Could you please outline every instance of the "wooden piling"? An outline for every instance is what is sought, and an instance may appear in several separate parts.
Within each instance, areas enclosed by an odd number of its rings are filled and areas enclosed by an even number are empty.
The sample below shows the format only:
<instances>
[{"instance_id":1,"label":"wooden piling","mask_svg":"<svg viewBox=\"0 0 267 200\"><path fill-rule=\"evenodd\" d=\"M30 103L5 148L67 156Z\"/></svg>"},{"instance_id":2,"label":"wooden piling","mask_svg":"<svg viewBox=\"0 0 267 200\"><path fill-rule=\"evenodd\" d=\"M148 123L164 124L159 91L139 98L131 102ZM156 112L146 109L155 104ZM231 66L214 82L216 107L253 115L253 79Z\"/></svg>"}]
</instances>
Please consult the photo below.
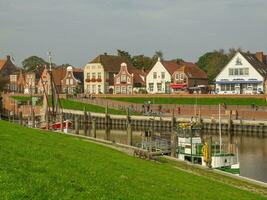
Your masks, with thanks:
<instances>
[{"instance_id":1,"label":"wooden piling","mask_svg":"<svg viewBox=\"0 0 267 200\"><path fill-rule=\"evenodd\" d=\"M94 138L96 138L96 120L94 119L92 119L92 133L91 134L93 135L90 135Z\"/></svg>"},{"instance_id":2,"label":"wooden piling","mask_svg":"<svg viewBox=\"0 0 267 200\"><path fill-rule=\"evenodd\" d=\"M19 114L19 125L21 125L22 127L23 123L23 118L22 111L20 111Z\"/></svg>"},{"instance_id":3,"label":"wooden piling","mask_svg":"<svg viewBox=\"0 0 267 200\"><path fill-rule=\"evenodd\" d=\"M83 121L84 135L87 136L88 136L88 118L87 113L85 107L84 110L84 114Z\"/></svg>"},{"instance_id":4,"label":"wooden piling","mask_svg":"<svg viewBox=\"0 0 267 200\"><path fill-rule=\"evenodd\" d=\"M77 134L78 136L79 132L79 116L77 115L75 115L75 134Z\"/></svg>"},{"instance_id":5,"label":"wooden piling","mask_svg":"<svg viewBox=\"0 0 267 200\"><path fill-rule=\"evenodd\" d=\"M62 133L64 130L64 128L63 125L64 127L63 120L64 117L62 112L60 115L60 128Z\"/></svg>"},{"instance_id":6,"label":"wooden piling","mask_svg":"<svg viewBox=\"0 0 267 200\"><path fill-rule=\"evenodd\" d=\"M108 140L109 142L110 138L110 117L108 113L108 104L106 105L105 116L105 140Z\"/></svg>"}]
</instances>

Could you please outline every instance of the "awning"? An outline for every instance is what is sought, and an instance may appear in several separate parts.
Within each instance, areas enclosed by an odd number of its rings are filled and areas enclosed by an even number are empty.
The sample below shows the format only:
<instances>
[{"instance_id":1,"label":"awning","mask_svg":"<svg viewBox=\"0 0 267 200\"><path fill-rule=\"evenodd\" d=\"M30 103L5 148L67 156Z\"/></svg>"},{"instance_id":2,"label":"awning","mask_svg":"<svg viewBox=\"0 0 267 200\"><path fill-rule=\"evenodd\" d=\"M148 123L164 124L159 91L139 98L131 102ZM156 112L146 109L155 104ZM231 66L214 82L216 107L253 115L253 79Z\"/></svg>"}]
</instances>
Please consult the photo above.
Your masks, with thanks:
<instances>
[{"instance_id":1,"label":"awning","mask_svg":"<svg viewBox=\"0 0 267 200\"><path fill-rule=\"evenodd\" d=\"M249 80L247 81L243 80L237 81L233 80L235 81L216 81L213 83L218 84L245 84L258 83L262 83L262 81L254 80Z\"/></svg>"},{"instance_id":2,"label":"awning","mask_svg":"<svg viewBox=\"0 0 267 200\"><path fill-rule=\"evenodd\" d=\"M187 84L170 84L170 87L173 89L181 89L186 88Z\"/></svg>"}]
</instances>

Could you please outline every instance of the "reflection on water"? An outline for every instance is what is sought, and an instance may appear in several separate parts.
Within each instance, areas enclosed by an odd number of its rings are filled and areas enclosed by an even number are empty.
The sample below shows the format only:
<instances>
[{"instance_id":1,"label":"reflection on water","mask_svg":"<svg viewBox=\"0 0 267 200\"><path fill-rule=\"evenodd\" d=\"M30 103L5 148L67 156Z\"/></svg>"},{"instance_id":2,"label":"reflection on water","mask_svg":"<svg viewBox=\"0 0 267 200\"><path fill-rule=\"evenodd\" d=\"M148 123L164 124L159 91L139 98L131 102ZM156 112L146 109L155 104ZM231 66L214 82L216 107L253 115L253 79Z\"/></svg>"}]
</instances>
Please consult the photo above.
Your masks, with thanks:
<instances>
[{"instance_id":1,"label":"reflection on water","mask_svg":"<svg viewBox=\"0 0 267 200\"><path fill-rule=\"evenodd\" d=\"M265 182L267 183L267 137L264 138L260 137L238 136L234 136L231 142L238 144L239 150L240 171L242 176ZM111 130L110 135L112 141L119 143L126 144L127 142L126 130ZM142 131L133 131L133 145L137 145L141 143L141 137ZM104 139L104 130L97 130L97 138ZM223 134L222 139L223 143L228 143L228 137ZM213 141L219 141L219 137L213 134L212 135ZM205 134L204 138L209 135L210 134Z\"/></svg>"}]
</instances>

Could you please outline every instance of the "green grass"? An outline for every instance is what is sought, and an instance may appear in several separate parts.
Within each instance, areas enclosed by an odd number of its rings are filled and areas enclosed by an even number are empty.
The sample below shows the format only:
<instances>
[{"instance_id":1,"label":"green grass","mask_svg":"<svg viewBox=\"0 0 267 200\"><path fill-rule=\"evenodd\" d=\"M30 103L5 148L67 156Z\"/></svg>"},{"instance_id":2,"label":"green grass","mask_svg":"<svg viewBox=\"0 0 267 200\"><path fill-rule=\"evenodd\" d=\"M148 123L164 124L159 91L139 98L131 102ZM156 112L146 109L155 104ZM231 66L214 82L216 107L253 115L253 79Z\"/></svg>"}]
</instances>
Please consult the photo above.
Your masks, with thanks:
<instances>
[{"instance_id":1,"label":"green grass","mask_svg":"<svg viewBox=\"0 0 267 200\"><path fill-rule=\"evenodd\" d=\"M29 101L30 100L30 96L10 96L10 98L18 101Z\"/></svg>"},{"instance_id":2,"label":"green grass","mask_svg":"<svg viewBox=\"0 0 267 200\"><path fill-rule=\"evenodd\" d=\"M151 101L152 104L191 104L191 105L196 103L200 105L217 105L220 103L224 103L227 105L250 105L254 104L260 106L266 106L267 104L266 100L263 98L225 98L221 97L215 98L189 98L185 97L177 98L165 98L161 97L149 98L143 97L145 98L137 97L113 97L108 97L108 99L119 101L144 104L144 102Z\"/></svg>"},{"instance_id":3,"label":"green grass","mask_svg":"<svg viewBox=\"0 0 267 200\"><path fill-rule=\"evenodd\" d=\"M60 100L61 102L62 108L68 109L79 110L84 110L84 106L85 107L87 111L99 113L105 113L105 107L103 107L91 104L84 103L71 100L66 99L62 99ZM121 110L117 110L109 108L108 111L111 114L121 115L125 115L126 113L126 111Z\"/></svg>"},{"instance_id":4,"label":"green grass","mask_svg":"<svg viewBox=\"0 0 267 200\"><path fill-rule=\"evenodd\" d=\"M158 199L188 199L192 200L209 199L266 199L258 194L236 188L203 176L194 175L190 173L176 169L172 164L168 163L147 161L132 157L112 149L69 136L20 127L6 122L0 121L0 195L1 199L97 199Z\"/></svg>"}]
</instances>

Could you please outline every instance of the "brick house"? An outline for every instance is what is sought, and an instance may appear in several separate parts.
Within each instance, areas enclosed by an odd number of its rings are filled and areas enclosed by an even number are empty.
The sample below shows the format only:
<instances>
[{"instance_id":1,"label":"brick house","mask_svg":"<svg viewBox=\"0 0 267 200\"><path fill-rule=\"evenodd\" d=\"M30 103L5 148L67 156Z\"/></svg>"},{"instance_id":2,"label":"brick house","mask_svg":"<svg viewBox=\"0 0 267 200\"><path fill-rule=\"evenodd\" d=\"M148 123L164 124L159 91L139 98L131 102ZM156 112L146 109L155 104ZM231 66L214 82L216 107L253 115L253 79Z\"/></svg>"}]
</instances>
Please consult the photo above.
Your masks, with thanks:
<instances>
[{"instance_id":1,"label":"brick house","mask_svg":"<svg viewBox=\"0 0 267 200\"><path fill-rule=\"evenodd\" d=\"M9 76L9 91L19 93L24 93L25 79L23 72L23 71L21 68L20 70L10 75Z\"/></svg>"},{"instance_id":2,"label":"brick house","mask_svg":"<svg viewBox=\"0 0 267 200\"><path fill-rule=\"evenodd\" d=\"M145 88L145 73L140 70L133 68L128 68L126 63L122 63L120 69L119 73L114 75L114 94L131 94L134 92L138 92L140 88Z\"/></svg>"},{"instance_id":3,"label":"brick house","mask_svg":"<svg viewBox=\"0 0 267 200\"><path fill-rule=\"evenodd\" d=\"M40 73L36 72L36 70L32 70L34 71L26 72L24 75L25 78L24 91L25 94L33 94L37 93L38 89L37 84L38 86L38 82L40 78Z\"/></svg>"},{"instance_id":4,"label":"brick house","mask_svg":"<svg viewBox=\"0 0 267 200\"><path fill-rule=\"evenodd\" d=\"M69 94L82 93L83 91L83 73L82 69L74 68L72 66L68 66L66 72L65 77L61 80L62 90L63 93Z\"/></svg>"},{"instance_id":5,"label":"brick house","mask_svg":"<svg viewBox=\"0 0 267 200\"><path fill-rule=\"evenodd\" d=\"M111 93L112 94L114 90L114 75L119 73L121 63L126 63L128 67L128 69L133 67L132 65L126 58L119 56L110 55L104 54L105 55L100 55L98 56L89 63L85 65L84 70L84 91L87 95L88 94Z\"/></svg>"},{"instance_id":6,"label":"brick house","mask_svg":"<svg viewBox=\"0 0 267 200\"><path fill-rule=\"evenodd\" d=\"M82 87L83 79L83 72L82 70L78 68L74 68L70 66L66 68L61 66L56 68L52 69L52 72L53 80L55 84L57 91L57 92L62 93L73 94L76 92L80 93L81 91L82 93L83 85ZM42 72L41 77L38 83L38 93L43 93L45 88L45 90L46 94L51 94L51 86L49 68L48 70L46 66Z\"/></svg>"},{"instance_id":7,"label":"brick house","mask_svg":"<svg viewBox=\"0 0 267 200\"><path fill-rule=\"evenodd\" d=\"M5 89L9 89L8 86L9 81L10 79L9 75L10 75L16 72L18 69L12 62L9 55L5 58L7 59L0 59L0 90Z\"/></svg>"},{"instance_id":8,"label":"brick house","mask_svg":"<svg viewBox=\"0 0 267 200\"><path fill-rule=\"evenodd\" d=\"M208 83L208 79L207 74L196 65L194 63L186 62L182 62L184 63L180 63L180 67L176 70L174 72L172 75L172 82L170 85L171 89L172 87L172 92L184 92L191 93L195 92L200 93L207 93Z\"/></svg>"}]
</instances>

